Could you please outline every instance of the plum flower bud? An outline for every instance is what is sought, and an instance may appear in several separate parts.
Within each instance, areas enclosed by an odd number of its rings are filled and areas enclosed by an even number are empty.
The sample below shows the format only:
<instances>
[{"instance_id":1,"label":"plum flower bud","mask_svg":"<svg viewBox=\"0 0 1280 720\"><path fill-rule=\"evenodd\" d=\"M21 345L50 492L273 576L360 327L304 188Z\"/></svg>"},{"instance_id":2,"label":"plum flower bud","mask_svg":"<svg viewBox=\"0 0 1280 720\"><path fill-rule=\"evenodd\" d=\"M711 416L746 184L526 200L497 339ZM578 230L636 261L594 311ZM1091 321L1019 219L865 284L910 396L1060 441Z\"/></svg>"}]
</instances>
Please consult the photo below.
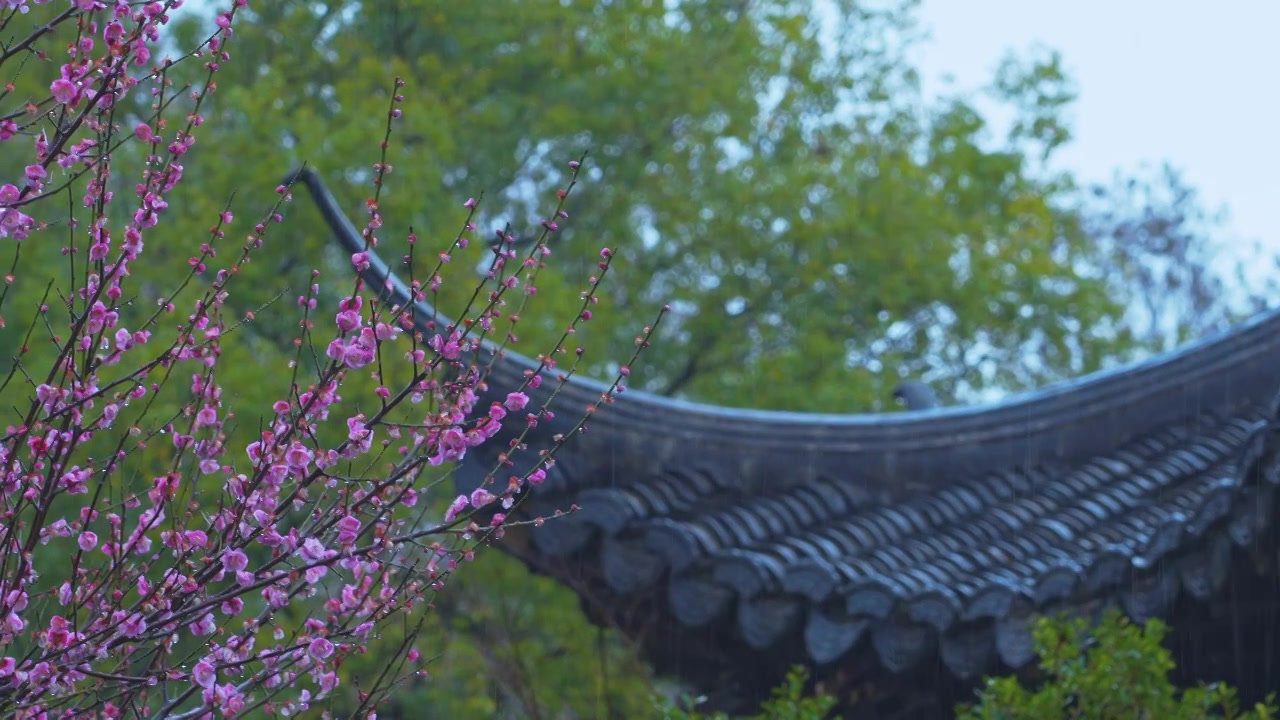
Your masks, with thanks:
<instances>
[{"instance_id":1,"label":"plum flower bud","mask_svg":"<svg viewBox=\"0 0 1280 720\"><path fill-rule=\"evenodd\" d=\"M358 312L351 310L345 310L338 313L335 319L337 327L344 332L349 332L361 326L361 318Z\"/></svg>"},{"instance_id":2,"label":"plum flower bud","mask_svg":"<svg viewBox=\"0 0 1280 720\"><path fill-rule=\"evenodd\" d=\"M119 626L121 633L126 637L136 637L144 633L148 627L145 619L142 614L136 612L131 615L123 622Z\"/></svg>"},{"instance_id":3,"label":"plum flower bud","mask_svg":"<svg viewBox=\"0 0 1280 720\"><path fill-rule=\"evenodd\" d=\"M63 104L68 104L78 97L79 89L75 83L64 77L56 80L50 85L50 90L56 102Z\"/></svg>"},{"instance_id":4,"label":"plum flower bud","mask_svg":"<svg viewBox=\"0 0 1280 720\"><path fill-rule=\"evenodd\" d=\"M443 356L446 360L454 360L458 358L462 349L460 344L461 336L459 332L454 331L448 340L438 334L429 339L428 346Z\"/></svg>"},{"instance_id":5,"label":"plum flower bud","mask_svg":"<svg viewBox=\"0 0 1280 720\"><path fill-rule=\"evenodd\" d=\"M284 453L284 460L289 469L298 472L306 471L314 456L312 451L300 442L294 441Z\"/></svg>"},{"instance_id":6,"label":"plum flower bud","mask_svg":"<svg viewBox=\"0 0 1280 720\"><path fill-rule=\"evenodd\" d=\"M188 629L196 636L205 636L213 634L217 628L213 613L207 613L198 620L188 625Z\"/></svg>"},{"instance_id":7,"label":"plum flower bud","mask_svg":"<svg viewBox=\"0 0 1280 720\"><path fill-rule=\"evenodd\" d=\"M217 421L217 416L216 409L211 405L206 405L197 413L195 427L202 427L215 425Z\"/></svg>"},{"instance_id":8,"label":"plum flower bud","mask_svg":"<svg viewBox=\"0 0 1280 720\"><path fill-rule=\"evenodd\" d=\"M233 549L223 554L222 559L223 566L228 570L233 572L245 569L248 563L248 559L246 555L243 551L237 549Z\"/></svg>"},{"instance_id":9,"label":"plum flower bud","mask_svg":"<svg viewBox=\"0 0 1280 720\"><path fill-rule=\"evenodd\" d=\"M349 545L355 542L362 524L359 519L353 516L349 515L340 519L337 524L338 530L338 539L341 544L345 545Z\"/></svg>"},{"instance_id":10,"label":"plum flower bud","mask_svg":"<svg viewBox=\"0 0 1280 720\"><path fill-rule=\"evenodd\" d=\"M469 504L469 500L466 495L459 494L450 505L444 516L445 523L453 522L463 510L467 508Z\"/></svg>"},{"instance_id":11,"label":"plum flower bud","mask_svg":"<svg viewBox=\"0 0 1280 720\"><path fill-rule=\"evenodd\" d=\"M316 638L308 645L307 654L316 660L322 660L329 657L334 651L333 643L325 638Z\"/></svg>"},{"instance_id":12,"label":"plum flower bud","mask_svg":"<svg viewBox=\"0 0 1280 720\"><path fill-rule=\"evenodd\" d=\"M201 660L193 667L191 675L196 684L203 688L207 689L212 688L216 681L216 672L212 664L207 660Z\"/></svg>"},{"instance_id":13,"label":"plum flower bud","mask_svg":"<svg viewBox=\"0 0 1280 720\"><path fill-rule=\"evenodd\" d=\"M485 506L494 502L497 498L485 488L478 488L471 493L470 500L470 504L477 509Z\"/></svg>"},{"instance_id":14,"label":"plum flower bud","mask_svg":"<svg viewBox=\"0 0 1280 720\"><path fill-rule=\"evenodd\" d=\"M448 428L437 437L438 452L427 459L433 465L439 465L446 462L452 462L460 460L465 456L467 448L466 435L458 428Z\"/></svg>"},{"instance_id":15,"label":"plum flower bud","mask_svg":"<svg viewBox=\"0 0 1280 720\"><path fill-rule=\"evenodd\" d=\"M335 553L325 548L323 544L317 539L313 537L305 540L299 553L307 562L315 562L332 557Z\"/></svg>"}]
</instances>

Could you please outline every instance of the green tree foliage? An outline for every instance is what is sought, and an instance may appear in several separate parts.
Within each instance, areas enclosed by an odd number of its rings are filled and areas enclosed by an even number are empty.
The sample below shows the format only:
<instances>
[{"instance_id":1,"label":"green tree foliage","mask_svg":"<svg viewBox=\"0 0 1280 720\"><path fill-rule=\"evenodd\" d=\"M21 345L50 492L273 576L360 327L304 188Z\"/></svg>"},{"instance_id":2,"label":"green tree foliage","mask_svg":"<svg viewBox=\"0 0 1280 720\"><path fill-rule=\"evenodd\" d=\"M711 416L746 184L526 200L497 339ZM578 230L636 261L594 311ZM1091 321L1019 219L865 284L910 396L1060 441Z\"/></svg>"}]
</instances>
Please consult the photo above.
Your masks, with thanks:
<instances>
[{"instance_id":1,"label":"green tree foliage","mask_svg":"<svg viewBox=\"0 0 1280 720\"><path fill-rule=\"evenodd\" d=\"M615 3L452 3L430 0L279 1L255 6L217 100L215 130L198 150L236 159L204 171L182 206L204 225L235 188L270 187L283 169L308 160L325 174L355 213L364 199L389 75L404 75L411 97L382 208L390 218L410 218L419 237L436 242L452 235L456 205L480 189L490 196L482 227L514 219L518 232L537 225L531 190L559 180L562 158L590 148L597 171L556 251L562 257L543 290L557 295L575 273L589 272L601 241L626 248L624 277L612 288L611 321L591 329L597 370L620 357L635 336L632 320L657 302L671 302L677 311L636 377L652 390L740 406L843 411L881 407L899 376L926 376L948 396L1031 387L1088 371L1135 348L1125 312L1136 288L1117 279L1141 272L1115 244L1098 242L1073 179L1043 170L1071 133L1062 116L1075 93L1055 54L1041 54L1000 67L991 92L1016 115L1007 133L998 135L964 95L927 100L905 53L919 40L911 22L915 2ZM258 263L264 296L240 302L265 303L285 280L297 287L317 258L334 257L317 217L297 209L293 231L272 262ZM1154 277L1148 295L1177 295L1186 289ZM467 289L442 287L439 303L453 308ZM524 334L543 340L560 329L549 320Z\"/></svg>"},{"instance_id":2,"label":"green tree foliage","mask_svg":"<svg viewBox=\"0 0 1280 720\"><path fill-rule=\"evenodd\" d=\"M957 708L959 720L1203 720L1211 718L1268 720L1277 716L1278 709L1271 699L1248 709L1240 709L1234 689L1220 683L1181 691L1170 682L1167 674L1175 667L1171 655L1161 644L1168 628L1156 619L1142 627L1134 626L1119 611L1111 610L1093 628L1082 618L1039 619L1033 633L1035 649L1045 680L1036 687L1026 688L1014 676L988 680L976 705Z\"/></svg>"}]
</instances>

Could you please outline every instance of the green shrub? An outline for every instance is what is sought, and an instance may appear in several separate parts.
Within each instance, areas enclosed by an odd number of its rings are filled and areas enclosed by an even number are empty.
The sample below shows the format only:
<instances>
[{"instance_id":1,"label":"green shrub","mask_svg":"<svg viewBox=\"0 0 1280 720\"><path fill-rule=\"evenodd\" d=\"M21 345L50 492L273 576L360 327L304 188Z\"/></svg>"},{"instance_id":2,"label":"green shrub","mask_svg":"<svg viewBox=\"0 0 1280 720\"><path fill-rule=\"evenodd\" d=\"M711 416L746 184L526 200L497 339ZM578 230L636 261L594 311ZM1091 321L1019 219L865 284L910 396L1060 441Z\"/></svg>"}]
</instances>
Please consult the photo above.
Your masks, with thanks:
<instances>
[{"instance_id":1,"label":"green shrub","mask_svg":"<svg viewBox=\"0 0 1280 720\"><path fill-rule=\"evenodd\" d=\"M1274 695L1246 710L1240 707L1235 689L1222 683L1181 690L1168 679L1176 664L1162 642L1169 628L1159 620L1152 620L1142 627L1134 626L1121 612L1107 611L1097 626L1091 626L1084 618L1041 618L1033 630L1034 645L1045 680L1034 689L1025 688L1015 676L987 679L979 692L979 703L956 707L957 720L1280 720ZM761 713L738 720L826 720L837 702L830 696L805 697L807 674L804 668L797 665L763 705ZM655 702L656 716L662 720L732 720L726 713L704 714L696 710L697 701L685 697L685 710L665 698Z\"/></svg>"},{"instance_id":2,"label":"green shrub","mask_svg":"<svg viewBox=\"0 0 1280 720\"><path fill-rule=\"evenodd\" d=\"M1158 620L1149 621L1143 629L1131 624L1119 611L1109 611L1092 631L1084 619L1040 619L1033 631L1035 647L1046 680L1033 690L1022 687L1014 676L988 679L979 693L980 702L973 706L958 706L957 717L962 720L1130 720L1146 718L1164 720L1194 720L1211 718L1263 720L1278 717L1273 697L1242 712L1234 689L1222 683L1182 690L1174 686L1168 677L1175 664L1162 642L1168 628Z\"/></svg>"}]
</instances>

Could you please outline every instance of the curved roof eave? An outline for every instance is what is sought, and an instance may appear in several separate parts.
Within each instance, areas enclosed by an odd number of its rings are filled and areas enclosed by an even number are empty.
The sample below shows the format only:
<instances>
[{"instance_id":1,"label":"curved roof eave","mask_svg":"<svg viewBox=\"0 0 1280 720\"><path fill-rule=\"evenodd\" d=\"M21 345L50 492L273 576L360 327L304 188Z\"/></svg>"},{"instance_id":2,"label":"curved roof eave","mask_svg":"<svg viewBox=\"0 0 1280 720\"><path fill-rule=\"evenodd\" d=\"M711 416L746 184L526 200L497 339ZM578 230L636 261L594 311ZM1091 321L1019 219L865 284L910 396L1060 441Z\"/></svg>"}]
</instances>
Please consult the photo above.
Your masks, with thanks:
<instances>
[{"instance_id":1,"label":"curved roof eave","mask_svg":"<svg viewBox=\"0 0 1280 720\"><path fill-rule=\"evenodd\" d=\"M1227 412L1243 403L1273 397L1280 357L1280 311L1272 310L1231 329L1153 358L1012 396L989 404L892 413L828 414L743 409L675 399L629 389L592 420L592 433L574 442L618 452L634 452L659 461L676 452L675 444L729 457L750 465L767 456L764 464L779 467L820 456L825 460L860 465L867 475L881 476L903 456L916 474L944 464L978 473L1006 464L1016 456L1032 462L1093 456L1149 429L1198 415ZM285 180L304 182L344 248L353 253L366 251L365 242L314 171L302 169ZM414 302L408 287L371 248L369 266L360 275L390 305L413 308L416 318L440 316L429 304ZM488 344L485 351L501 353L487 381L495 391L518 386L539 364L526 356ZM609 385L577 375L559 391L558 407L581 407L598 399ZM549 382L530 394L535 402L545 400L557 383ZM613 442L623 434L629 442Z\"/></svg>"}]
</instances>

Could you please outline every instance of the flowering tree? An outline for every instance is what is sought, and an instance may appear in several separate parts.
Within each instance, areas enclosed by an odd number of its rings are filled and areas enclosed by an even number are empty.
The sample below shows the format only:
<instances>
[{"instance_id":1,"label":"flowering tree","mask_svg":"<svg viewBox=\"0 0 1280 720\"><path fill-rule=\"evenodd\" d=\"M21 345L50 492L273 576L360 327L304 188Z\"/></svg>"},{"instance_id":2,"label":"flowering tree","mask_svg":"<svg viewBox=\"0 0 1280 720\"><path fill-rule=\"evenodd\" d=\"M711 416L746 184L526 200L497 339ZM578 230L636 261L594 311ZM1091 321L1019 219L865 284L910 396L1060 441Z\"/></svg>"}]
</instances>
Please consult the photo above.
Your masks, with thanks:
<instances>
[{"instance_id":1,"label":"flowering tree","mask_svg":"<svg viewBox=\"0 0 1280 720\"><path fill-rule=\"evenodd\" d=\"M525 389L568 380L577 365L554 374L555 359L589 311L614 255L606 249L582 296L582 309L522 387L488 390L485 370L516 337L510 327L535 296L535 279L549 253L545 240L564 219L580 160L535 243L516 244L510 231L500 233L470 312L456 323L436 316L428 302L444 282L447 262L474 243L471 216L423 280L394 281L374 253L383 224L377 197L389 172L389 136L401 112L400 80L391 98L365 226L348 262L360 277L329 320L316 269L311 286L297 298L299 324L280 394L247 445L235 446L237 412L228 409L220 369L256 316L229 310L239 272L272 237L291 189L282 184L273 208L249 229L242 247L227 247L235 220L228 204L205 238L192 239L186 264L161 294L132 282L150 244L171 248L187 239L163 235L166 198L184 176L184 158L195 139L244 1L233 0L198 49L160 61L167 22L181 1L139 3L122 0L73 0L42 21L23 27L27 14L51 0L0 0L0 30L25 38L0 48L0 70L13 79L65 49L66 58L38 96L24 96L12 80L0 94L0 148L31 153L21 177L0 177L0 236L15 252L0 298L0 318L32 315L0 393L13 412L0 440L0 711L5 717L92 716L214 717L260 710L288 715L316 706L339 685L338 667L347 655L376 651L386 670L359 687L360 714L369 714L401 679L422 671L411 612L431 602L457 564L500 535L508 514L582 423L513 476L513 455L525 447L517 436L481 488L452 502L443 518L429 513L425 493L449 477L449 468L514 420L532 426L549 408L530 405ZM45 285L39 307L11 306L10 286L35 276ZM179 63L202 62L207 77L199 87L174 88L168 71ZM371 377L376 388L368 397L342 397L350 378ZM379 645L384 624L408 618L410 626ZM65 265L32 262L60 243ZM121 178L132 153L140 153L138 178ZM412 268L417 239L409 232L406 266ZM621 388L621 373L600 403Z\"/></svg>"}]
</instances>

